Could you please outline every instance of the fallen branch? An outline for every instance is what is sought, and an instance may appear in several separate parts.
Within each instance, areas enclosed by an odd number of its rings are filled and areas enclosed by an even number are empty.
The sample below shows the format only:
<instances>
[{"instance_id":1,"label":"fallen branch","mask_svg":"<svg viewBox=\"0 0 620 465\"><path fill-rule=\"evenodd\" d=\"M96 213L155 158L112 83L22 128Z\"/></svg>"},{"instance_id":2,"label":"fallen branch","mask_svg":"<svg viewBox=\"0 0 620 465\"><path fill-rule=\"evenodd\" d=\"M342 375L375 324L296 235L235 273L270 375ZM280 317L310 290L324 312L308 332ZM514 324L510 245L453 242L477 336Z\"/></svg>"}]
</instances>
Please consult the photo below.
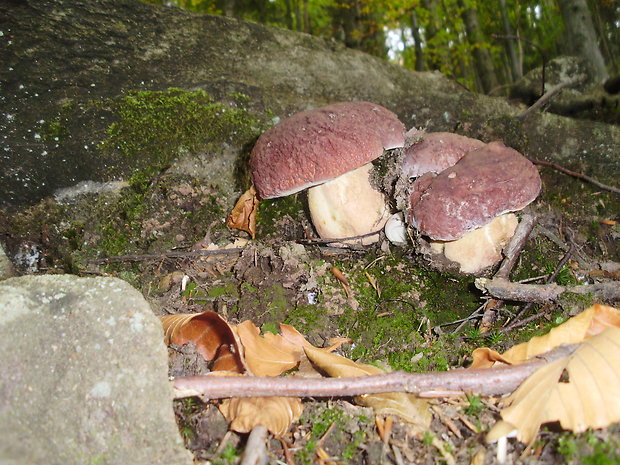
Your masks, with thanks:
<instances>
[{"instance_id":1,"label":"fallen branch","mask_svg":"<svg viewBox=\"0 0 620 465\"><path fill-rule=\"evenodd\" d=\"M458 369L446 372L416 373L395 372L386 374L360 377L332 378L274 377L232 376L197 376L176 378L172 382L175 398L202 396L211 399L238 397L261 397L272 396L295 397L344 397L389 392L406 392L426 397L440 397L460 392L465 393L472 392L484 395L498 395L514 391L526 378L539 368L547 364L570 355L578 345L564 345L523 364L482 369Z\"/></svg>"},{"instance_id":2,"label":"fallen branch","mask_svg":"<svg viewBox=\"0 0 620 465\"><path fill-rule=\"evenodd\" d=\"M505 279L499 279L477 278L475 282L476 287L485 292L498 299L523 302L545 303L551 301L557 301L560 296L565 293L569 293L583 295L590 294L597 299L612 300L616 300L620 299L620 287L617 282L612 282L573 286L562 286L554 283L546 284L523 284L511 282Z\"/></svg>"},{"instance_id":3,"label":"fallen branch","mask_svg":"<svg viewBox=\"0 0 620 465\"><path fill-rule=\"evenodd\" d=\"M531 160L531 162L537 165L546 166L563 173L583 180L595 185L600 188L606 190L620 194L620 188L615 187L604 184L586 175L576 172L572 171L554 163L535 159Z\"/></svg>"}]
</instances>

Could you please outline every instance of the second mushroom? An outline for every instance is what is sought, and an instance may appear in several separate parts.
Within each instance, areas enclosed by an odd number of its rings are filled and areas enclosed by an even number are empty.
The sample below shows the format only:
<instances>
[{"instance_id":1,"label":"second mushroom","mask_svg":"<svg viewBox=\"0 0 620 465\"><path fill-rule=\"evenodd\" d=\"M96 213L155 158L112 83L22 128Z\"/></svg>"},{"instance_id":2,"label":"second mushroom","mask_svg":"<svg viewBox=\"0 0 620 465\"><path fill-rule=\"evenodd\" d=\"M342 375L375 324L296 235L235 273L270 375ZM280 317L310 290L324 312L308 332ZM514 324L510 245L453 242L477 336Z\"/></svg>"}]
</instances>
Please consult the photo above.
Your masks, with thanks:
<instances>
[{"instance_id":1,"label":"second mushroom","mask_svg":"<svg viewBox=\"0 0 620 465\"><path fill-rule=\"evenodd\" d=\"M518 222L513 212L521 210L537 197L541 188L540 176L535 166L519 153L500 142L487 144L460 136L442 133L438 135L430 134L426 143L406 149L403 163L406 168L404 175L420 175L408 189L406 220L421 236L420 245L423 251L437 260L440 256L446 263L439 268L451 268L450 264L456 264L460 272L470 274L482 274L502 258L501 250L513 235ZM429 146L434 146L440 166L435 169L429 161ZM453 166L446 167L446 157L440 151L447 148L451 154L449 163ZM440 144L436 143L439 138L444 141Z\"/></svg>"}]
</instances>

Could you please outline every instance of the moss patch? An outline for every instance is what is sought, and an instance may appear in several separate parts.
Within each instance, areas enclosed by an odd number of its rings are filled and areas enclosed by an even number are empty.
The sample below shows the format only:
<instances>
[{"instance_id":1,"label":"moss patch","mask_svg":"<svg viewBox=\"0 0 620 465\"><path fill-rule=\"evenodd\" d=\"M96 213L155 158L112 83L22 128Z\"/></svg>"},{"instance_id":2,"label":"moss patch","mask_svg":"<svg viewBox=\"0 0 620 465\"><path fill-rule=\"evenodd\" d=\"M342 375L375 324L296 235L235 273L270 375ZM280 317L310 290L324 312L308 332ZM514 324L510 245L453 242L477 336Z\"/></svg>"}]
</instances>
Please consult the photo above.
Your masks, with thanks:
<instances>
[{"instance_id":1,"label":"moss patch","mask_svg":"<svg viewBox=\"0 0 620 465\"><path fill-rule=\"evenodd\" d=\"M130 160L140 168L154 174L164 169L181 153L194 152L204 148L211 142L235 142L241 147L256 138L264 125L256 116L249 113L246 106L248 97L242 94L231 95L229 104L216 102L202 90L190 91L172 88L163 91L129 91L122 97L106 100L97 104L115 113L117 120L107 128L107 139L99 146L103 153L114 159L116 154L120 154L122 160Z\"/></svg>"}]
</instances>

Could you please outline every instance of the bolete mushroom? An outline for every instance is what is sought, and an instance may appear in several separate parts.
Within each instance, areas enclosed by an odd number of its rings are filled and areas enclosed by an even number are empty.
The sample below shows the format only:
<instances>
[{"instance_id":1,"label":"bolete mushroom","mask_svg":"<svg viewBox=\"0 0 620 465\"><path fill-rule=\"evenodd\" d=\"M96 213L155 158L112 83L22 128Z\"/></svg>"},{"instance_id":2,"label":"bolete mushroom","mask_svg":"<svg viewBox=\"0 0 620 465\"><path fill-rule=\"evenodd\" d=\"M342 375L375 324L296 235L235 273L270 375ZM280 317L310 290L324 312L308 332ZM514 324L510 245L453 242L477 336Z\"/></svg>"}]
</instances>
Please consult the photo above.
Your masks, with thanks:
<instances>
[{"instance_id":1,"label":"bolete mushroom","mask_svg":"<svg viewBox=\"0 0 620 465\"><path fill-rule=\"evenodd\" d=\"M410 178L416 178L428 172L439 173L455 164L467 153L482 147L486 144L479 140L452 133L444 132L432 132L423 134L420 139L404 149L401 168L403 176Z\"/></svg>"},{"instance_id":2,"label":"bolete mushroom","mask_svg":"<svg viewBox=\"0 0 620 465\"><path fill-rule=\"evenodd\" d=\"M536 198L541 188L540 176L535 166L518 152L499 142L493 142L466 154L453 166L438 174L428 173L417 179L411 188L410 207L407 215L408 223L433 241L431 248L435 253L442 252L449 260L458 263L462 273L480 274L501 259L501 250L514 233L517 223L516 217L511 213L522 209Z\"/></svg>"},{"instance_id":3,"label":"bolete mushroom","mask_svg":"<svg viewBox=\"0 0 620 465\"><path fill-rule=\"evenodd\" d=\"M345 102L299 113L282 121L260 136L250 155L250 165L253 182L260 199L268 199L289 195L307 188L309 207L313 223L319 235L323 238L337 239L367 234L381 229L389 216L389 210L385 196L371 185L369 176L372 166L371 161L382 155L385 150L401 147L404 143L404 127L395 114L380 106L369 102ZM378 238L373 237L362 240L365 244L375 242Z\"/></svg>"},{"instance_id":4,"label":"bolete mushroom","mask_svg":"<svg viewBox=\"0 0 620 465\"><path fill-rule=\"evenodd\" d=\"M411 182L415 179L425 176L424 180L417 181L413 187L420 196L432 178L432 173L439 173L457 163L466 153L482 147L486 144L479 140L448 132L434 132L428 133L414 127L406 133L404 146L397 157L397 169L395 173L396 179L394 192L397 209L408 210L413 195ZM387 220L385 231L387 237L394 245L406 245L406 225L396 219ZM390 231L386 228L390 225Z\"/></svg>"}]
</instances>

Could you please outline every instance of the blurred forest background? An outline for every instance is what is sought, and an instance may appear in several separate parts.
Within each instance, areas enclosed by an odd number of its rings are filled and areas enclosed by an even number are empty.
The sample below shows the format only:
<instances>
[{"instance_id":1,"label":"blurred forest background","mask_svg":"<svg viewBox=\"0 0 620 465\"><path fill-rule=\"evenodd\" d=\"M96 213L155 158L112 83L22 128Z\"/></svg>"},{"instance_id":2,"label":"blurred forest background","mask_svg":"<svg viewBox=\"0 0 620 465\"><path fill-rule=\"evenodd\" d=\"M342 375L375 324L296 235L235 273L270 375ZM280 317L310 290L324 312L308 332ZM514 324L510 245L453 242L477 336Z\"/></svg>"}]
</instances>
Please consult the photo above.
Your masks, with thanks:
<instances>
[{"instance_id":1,"label":"blurred forest background","mask_svg":"<svg viewBox=\"0 0 620 465\"><path fill-rule=\"evenodd\" d=\"M178 7L197 12L223 15L303 32L344 42L348 46L398 63L407 68L419 71L438 70L471 90L492 95L506 95L508 87L525 73L560 55L573 55L584 57L592 81L600 83L619 72L618 54L620 47L620 0L614 0L309 0L143 0L149 3Z\"/></svg>"}]
</instances>

